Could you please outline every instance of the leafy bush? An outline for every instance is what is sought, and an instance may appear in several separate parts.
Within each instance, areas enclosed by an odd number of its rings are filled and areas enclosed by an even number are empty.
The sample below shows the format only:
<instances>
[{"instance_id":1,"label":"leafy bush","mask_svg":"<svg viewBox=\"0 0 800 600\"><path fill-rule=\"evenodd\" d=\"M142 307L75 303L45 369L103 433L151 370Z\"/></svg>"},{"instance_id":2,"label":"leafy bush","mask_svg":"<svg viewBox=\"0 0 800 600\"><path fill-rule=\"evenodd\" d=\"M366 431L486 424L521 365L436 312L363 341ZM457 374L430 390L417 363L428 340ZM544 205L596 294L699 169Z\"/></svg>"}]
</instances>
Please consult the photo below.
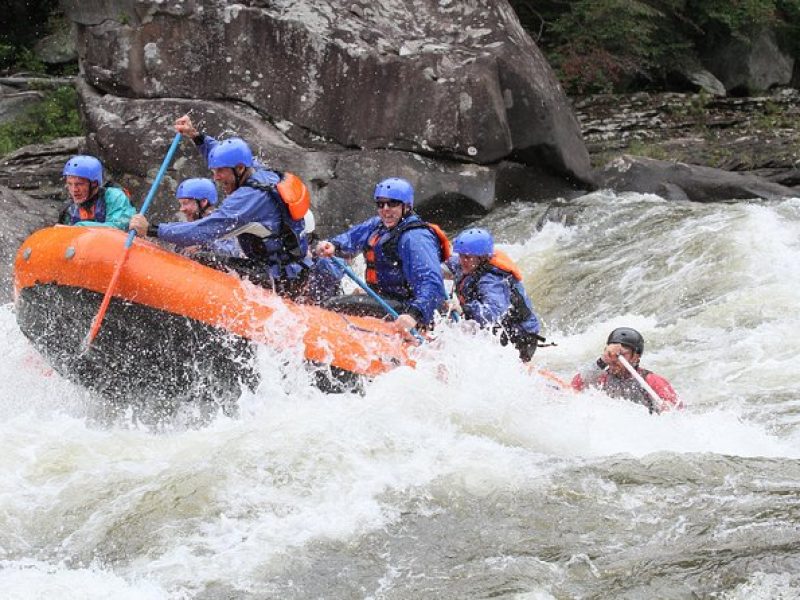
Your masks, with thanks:
<instances>
[{"instance_id":1,"label":"leafy bush","mask_svg":"<svg viewBox=\"0 0 800 600\"><path fill-rule=\"evenodd\" d=\"M663 87L670 73L681 66L696 64L698 55L704 49L731 38L747 41L764 28L769 27L776 31L785 50L800 58L800 0L576 0L569 2L562 0L510 0L522 23L538 43L555 69L568 92L578 94L602 91L620 91L631 88Z\"/></svg>"},{"instance_id":2,"label":"leafy bush","mask_svg":"<svg viewBox=\"0 0 800 600\"><path fill-rule=\"evenodd\" d=\"M646 3L634 0L578 0L552 25L552 31L563 42L553 49L553 58L562 75L562 82L566 87L581 93L613 90L621 82L645 75L658 64L660 47L652 43L659 28L659 22L664 15Z\"/></svg>"},{"instance_id":3,"label":"leafy bush","mask_svg":"<svg viewBox=\"0 0 800 600\"><path fill-rule=\"evenodd\" d=\"M77 107L77 94L73 86L63 86L47 94L43 101L30 107L25 115L11 122L0 125L0 155L4 155L16 149L29 144L46 142L59 137L83 135L83 131Z\"/></svg>"}]
</instances>

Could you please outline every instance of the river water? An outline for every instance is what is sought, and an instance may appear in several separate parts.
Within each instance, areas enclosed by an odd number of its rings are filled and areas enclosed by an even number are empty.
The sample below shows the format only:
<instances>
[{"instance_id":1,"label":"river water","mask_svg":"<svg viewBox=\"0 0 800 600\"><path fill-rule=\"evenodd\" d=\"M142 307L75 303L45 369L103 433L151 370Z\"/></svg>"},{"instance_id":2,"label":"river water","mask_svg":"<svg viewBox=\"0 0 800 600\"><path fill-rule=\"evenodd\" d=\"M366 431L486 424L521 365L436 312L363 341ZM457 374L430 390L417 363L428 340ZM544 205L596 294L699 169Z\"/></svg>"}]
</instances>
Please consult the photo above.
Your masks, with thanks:
<instances>
[{"instance_id":1,"label":"river water","mask_svg":"<svg viewBox=\"0 0 800 600\"><path fill-rule=\"evenodd\" d=\"M556 390L547 379L521 369L512 350L497 346L491 338L442 326L437 341L418 351L418 369L401 368L368 384L363 394L324 395L311 386L299 361L263 350L258 355L262 384L241 398L238 417L219 415L200 428L178 419L155 430L125 416L101 424L96 417L98 400L50 371L18 331L11 306L0 308L5 357L0 367L0 597L16 599L361 598L368 599L499 598L534 600L557 598L797 598L800 594L800 198L778 203L668 203L654 196L595 193L575 201L574 221L536 226L547 206L518 204L500 210L484 220L520 266L549 337L559 345L537 352L538 364L566 378L599 354L608 331L622 324L640 329L647 340L642 365L669 378L688 407L686 411L651 417L642 407L593 392L578 395Z\"/></svg>"}]
</instances>

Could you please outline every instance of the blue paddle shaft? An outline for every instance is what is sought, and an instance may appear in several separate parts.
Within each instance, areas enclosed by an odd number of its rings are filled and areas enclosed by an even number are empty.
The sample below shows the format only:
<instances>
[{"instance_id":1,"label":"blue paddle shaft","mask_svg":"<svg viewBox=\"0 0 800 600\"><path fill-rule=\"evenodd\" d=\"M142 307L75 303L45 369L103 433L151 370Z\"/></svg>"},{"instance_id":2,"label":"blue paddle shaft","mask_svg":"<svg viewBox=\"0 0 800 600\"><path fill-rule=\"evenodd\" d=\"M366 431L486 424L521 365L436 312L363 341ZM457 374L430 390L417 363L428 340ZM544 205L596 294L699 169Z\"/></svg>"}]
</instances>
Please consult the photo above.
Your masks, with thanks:
<instances>
[{"instance_id":1,"label":"blue paddle shaft","mask_svg":"<svg viewBox=\"0 0 800 600\"><path fill-rule=\"evenodd\" d=\"M177 132L165 157L142 205L139 214L144 215L149 208L170 163L178 147L181 140L181 134ZM130 248L136 235L135 230L130 230L125 243L125 248Z\"/></svg>"},{"instance_id":2,"label":"blue paddle shaft","mask_svg":"<svg viewBox=\"0 0 800 600\"><path fill-rule=\"evenodd\" d=\"M399 314L365 282L357 276L353 270L347 265L345 261L338 257L333 256L332 259L336 264L342 268L347 275L369 295L375 300L395 319L399 318ZM409 331L419 342L424 342L424 339L414 327Z\"/></svg>"},{"instance_id":3,"label":"blue paddle shaft","mask_svg":"<svg viewBox=\"0 0 800 600\"><path fill-rule=\"evenodd\" d=\"M332 259L337 265L341 267L350 278L382 306L393 318L397 319L400 315L396 311L362 280L358 277L352 269L347 265L345 261L340 258L334 256Z\"/></svg>"}]
</instances>

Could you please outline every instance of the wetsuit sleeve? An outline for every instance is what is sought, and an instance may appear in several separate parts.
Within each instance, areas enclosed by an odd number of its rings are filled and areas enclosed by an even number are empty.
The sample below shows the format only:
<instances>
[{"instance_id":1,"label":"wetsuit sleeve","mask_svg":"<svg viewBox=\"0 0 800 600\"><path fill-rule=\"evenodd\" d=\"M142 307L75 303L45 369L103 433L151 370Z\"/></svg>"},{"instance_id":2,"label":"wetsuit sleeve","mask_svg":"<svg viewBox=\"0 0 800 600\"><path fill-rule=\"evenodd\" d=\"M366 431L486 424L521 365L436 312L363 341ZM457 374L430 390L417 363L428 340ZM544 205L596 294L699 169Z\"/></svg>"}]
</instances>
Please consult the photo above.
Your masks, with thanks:
<instances>
[{"instance_id":1,"label":"wetsuit sleeve","mask_svg":"<svg viewBox=\"0 0 800 600\"><path fill-rule=\"evenodd\" d=\"M376 230L380 222L379 217L373 217L328 240L333 244L336 249L336 254L346 258L352 258L366 250L370 235Z\"/></svg>"},{"instance_id":2,"label":"wetsuit sleeve","mask_svg":"<svg viewBox=\"0 0 800 600\"><path fill-rule=\"evenodd\" d=\"M598 385L605 371L605 365L600 358L598 360L580 370L573 378L571 382L571 387L577 391L582 391L588 387Z\"/></svg>"},{"instance_id":3,"label":"wetsuit sleeve","mask_svg":"<svg viewBox=\"0 0 800 600\"><path fill-rule=\"evenodd\" d=\"M461 270L460 265L460 261L457 255L453 255L445 261L445 265L450 272L456 279L460 276Z\"/></svg>"},{"instance_id":4,"label":"wetsuit sleeve","mask_svg":"<svg viewBox=\"0 0 800 600\"><path fill-rule=\"evenodd\" d=\"M398 245L404 276L412 290L412 299L408 304L407 311L419 321L424 324L432 322L434 312L446 299L446 294L441 266L440 245L438 239L430 230L421 228L407 231L401 237Z\"/></svg>"},{"instance_id":5,"label":"wetsuit sleeve","mask_svg":"<svg viewBox=\"0 0 800 600\"><path fill-rule=\"evenodd\" d=\"M225 201L217 210L197 221L187 222L164 223L158 226L158 238L175 244L180 247L206 243L226 235L235 235L236 230L250 223L259 223L272 232L280 232L281 222L281 212L275 201L264 192L253 188L241 187L227 197Z\"/></svg>"},{"instance_id":6,"label":"wetsuit sleeve","mask_svg":"<svg viewBox=\"0 0 800 600\"><path fill-rule=\"evenodd\" d=\"M208 250L220 256L242 257L244 256L240 246L236 239L218 239L211 242L207 245Z\"/></svg>"},{"instance_id":7,"label":"wetsuit sleeve","mask_svg":"<svg viewBox=\"0 0 800 600\"><path fill-rule=\"evenodd\" d=\"M125 192L120 189L114 188L107 188L105 193L106 209L106 222L112 226L127 232L131 218L136 212Z\"/></svg>"},{"instance_id":8,"label":"wetsuit sleeve","mask_svg":"<svg viewBox=\"0 0 800 600\"><path fill-rule=\"evenodd\" d=\"M668 381L662 377L654 373L650 373L646 376L645 380L656 393L665 403L661 406L665 409L676 408L681 409L684 407L677 394Z\"/></svg>"},{"instance_id":9,"label":"wetsuit sleeve","mask_svg":"<svg viewBox=\"0 0 800 600\"><path fill-rule=\"evenodd\" d=\"M211 136L207 135L202 135L202 143L198 144L196 139L195 141L196 147L203 157L207 165L209 154L214 147L219 143L216 139Z\"/></svg>"}]
</instances>

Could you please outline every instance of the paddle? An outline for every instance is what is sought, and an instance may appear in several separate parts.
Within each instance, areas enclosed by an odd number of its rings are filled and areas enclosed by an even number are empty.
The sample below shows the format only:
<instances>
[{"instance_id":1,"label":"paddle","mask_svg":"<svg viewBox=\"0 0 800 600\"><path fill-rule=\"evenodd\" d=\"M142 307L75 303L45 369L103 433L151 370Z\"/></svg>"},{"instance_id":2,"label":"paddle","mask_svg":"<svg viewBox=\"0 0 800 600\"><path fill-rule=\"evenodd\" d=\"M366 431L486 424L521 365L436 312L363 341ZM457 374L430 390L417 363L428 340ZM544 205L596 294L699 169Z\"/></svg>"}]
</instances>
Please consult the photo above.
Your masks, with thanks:
<instances>
[{"instance_id":1,"label":"paddle","mask_svg":"<svg viewBox=\"0 0 800 600\"><path fill-rule=\"evenodd\" d=\"M460 316L458 312L453 308L452 304L453 298L455 294L455 282L454 280L448 295L447 308L447 317L456 323L460 321Z\"/></svg>"},{"instance_id":2,"label":"paddle","mask_svg":"<svg viewBox=\"0 0 800 600\"><path fill-rule=\"evenodd\" d=\"M654 409L656 413L661 413L663 409L661 399L652 388L628 361L624 356L620 354L617 357L620 362L651 398L652 403L650 407L652 412Z\"/></svg>"},{"instance_id":3,"label":"paddle","mask_svg":"<svg viewBox=\"0 0 800 600\"><path fill-rule=\"evenodd\" d=\"M136 234L135 230L130 230L126 239L122 255L116 265L107 290L101 304L83 344L82 353L87 352L98 333L115 290L123 267ZM149 208L166 170L176 151L182 135L177 132L153 182L139 213L143 216Z\"/></svg>"},{"instance_id":4,"label":"paddle","mask_svg":"<svg viewBox=\"0 0 800 600\"><path fill-rule=\"evenodd\" d=\"M395 319L399 318L399 314L365 282L357 276L353 270L347 265L345 261L338 257L333 256L332 259L337 265L341 267L348 276L352 280L385 309L389 315ZM420 343L424 343L424 339L414 327L409 331Z\"/></svg>"}]
</instances>

